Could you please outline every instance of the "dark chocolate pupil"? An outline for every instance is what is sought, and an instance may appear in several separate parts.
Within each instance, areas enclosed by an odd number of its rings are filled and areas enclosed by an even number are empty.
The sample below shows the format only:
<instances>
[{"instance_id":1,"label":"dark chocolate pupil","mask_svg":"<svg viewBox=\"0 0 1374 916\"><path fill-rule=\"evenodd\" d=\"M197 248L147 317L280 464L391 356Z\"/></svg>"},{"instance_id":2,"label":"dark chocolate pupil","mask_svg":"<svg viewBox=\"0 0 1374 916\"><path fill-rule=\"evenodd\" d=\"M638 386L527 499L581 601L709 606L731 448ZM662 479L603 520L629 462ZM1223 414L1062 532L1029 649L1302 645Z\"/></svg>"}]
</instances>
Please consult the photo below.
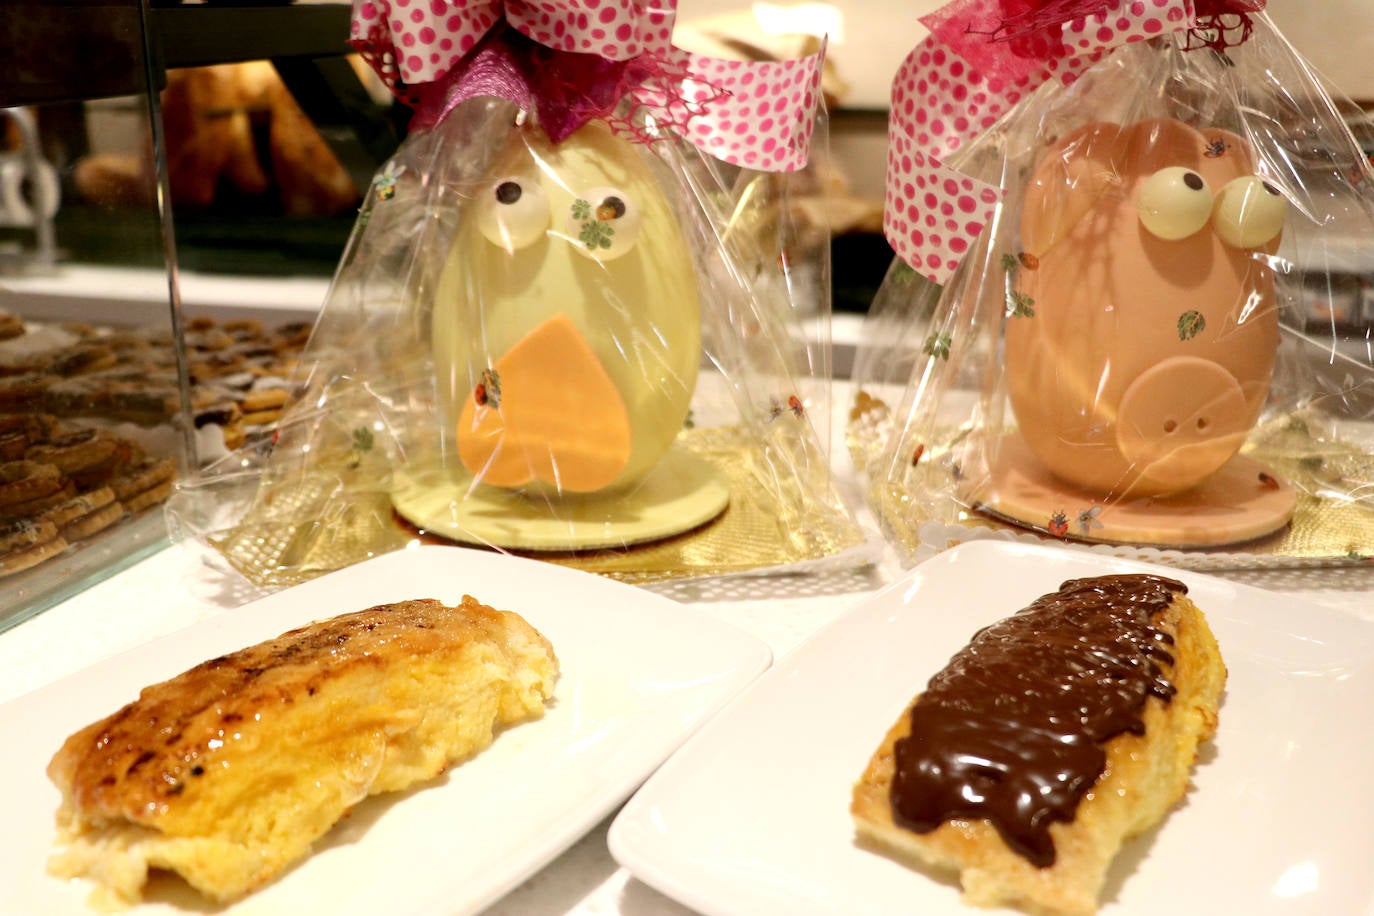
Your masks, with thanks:
<instances>
[{"instance_id":1,"label":"dark chocolate pupil","mask_svg":"<svg viewBox=\"0 0 1374 916\"><path fill-rule=\"evenodd\" d=\"M1195 191L1200 190L1204 187L1204 182L1200 175L1193 172L1187 172L1183 177L1183 181L1187 187Z\"/></svg>"},{"instance_id":2,"label":"dark chocolate pupil","mask_svg":"<svg viewBox=\"0 0 1374 916\"><path fill-rule=\"evenodd\" d=\"M626 206L623 200L616 196L609 196L603 200L601 206L604 208L609 208L613 214L612 218L617 219L625 215L626 210Z\"/></svg>"},{"instance_id":3,"label":"dark chocolate pupil","mask_svg":"<svg viewBox=\"0 0 1374 916\"><path fill-rule=\"evenodd\" d=\"M500 203L509 205L514 203L521 199L523 191L519 183L512 181L505 181L496 187L495 194L496 198Z\"/></svg>"}]
</instances>

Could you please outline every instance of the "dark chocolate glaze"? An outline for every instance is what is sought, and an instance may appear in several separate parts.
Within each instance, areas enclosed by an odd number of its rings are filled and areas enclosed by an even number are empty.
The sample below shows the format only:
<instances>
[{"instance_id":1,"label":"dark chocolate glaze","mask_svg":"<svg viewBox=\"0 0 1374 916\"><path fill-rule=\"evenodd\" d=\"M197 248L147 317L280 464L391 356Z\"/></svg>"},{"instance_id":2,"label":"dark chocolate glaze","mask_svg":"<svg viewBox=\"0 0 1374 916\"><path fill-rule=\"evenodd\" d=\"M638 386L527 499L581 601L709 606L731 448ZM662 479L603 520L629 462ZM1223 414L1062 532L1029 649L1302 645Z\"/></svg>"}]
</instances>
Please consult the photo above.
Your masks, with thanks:
<instances>
[{"instance_id":1,"label":"dark chocolate glaze","mask_svg":"<svg viewBox=\"0 0 1374 916\"><path fill-rule=\"evenodd\" d=\"M981 630L932 680L911 711L911 734L896 742L891 800L895 822L922 834L953 818L988 819L1010 847L1041 868L1054 864L1055 850L1048 828L1054 821L1072 822L1079 801L1101 774L1107 758L1102 744L1122 732L1142 733L1144 704L1150 695L1168 702L1176 691L1163 670L1173 664L1172 637L1151 622L1187 587L1175 580L1149 575L1117 575L1066 581L1058 592L1043 596L1018 613Z\"/></svg>"}]
</instances>

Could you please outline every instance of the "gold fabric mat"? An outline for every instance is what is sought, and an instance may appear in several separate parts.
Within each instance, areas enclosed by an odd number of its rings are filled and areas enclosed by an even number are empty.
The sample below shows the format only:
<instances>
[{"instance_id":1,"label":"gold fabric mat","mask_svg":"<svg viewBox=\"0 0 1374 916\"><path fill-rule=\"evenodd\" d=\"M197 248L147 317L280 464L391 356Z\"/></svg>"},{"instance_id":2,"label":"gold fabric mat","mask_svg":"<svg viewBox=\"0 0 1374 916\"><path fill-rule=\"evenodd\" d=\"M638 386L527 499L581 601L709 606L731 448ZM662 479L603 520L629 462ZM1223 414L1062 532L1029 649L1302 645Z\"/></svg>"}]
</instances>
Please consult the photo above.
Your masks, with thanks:
<instances>
[{"instance_id":1,"label":"gold fabric mat","mask_svg":"<svg viewBox=\"0 0 1374 916\"><path fill-rule=\"evenodd\" d=\"M1329 431L1321 418L1297 412L1265 423L1254 432L1243 453L1266 464L1294 485L1297 499L1292 523L1273 535L1243 544L1216 548L1162 551L1147 558L1184 567L1196 565L1212 568L1242 568L1311 565L1340 565L1374 560L1374 453ZM980 514L955 498L958 484L953 452L946 446L926 452L916 466L905 468L900 476L883 477L881 464L872 461L870 469L875 475L869 488L869 501L887 536L910 553L923 545L922 526L930 522L1000 531L1039 534L1033 530ZM873 443L866 434L878 428L870 417L866 428L851 423L851 448L873 455ZM960 433L952 427L931 438L951 443Z\"/></svg>"},{"instance_id":2,"label":"gold fabric mat","mask_svg":"<svg viewBox=\"0 0 1374 916\"><path fill-rule=\"evenodd\" d=\"M842 503L824 467L809 468L769 439L761 441L739 426L684 430L681 444L712 462L729 480L731 503L721 515L694 530L668 539L631 547L572 553L533 553L525 555L633 583L730 574L790 565L831 556L863 543L862 533ZM297 480L264 483L242 522L207 539L235 569L260 586L285 587L417 542L447 542L440 538L414 529L394 514L387 489L391 469L382 454L354 451L315 461L310 473Z\"/></svg>"}]
</instances>

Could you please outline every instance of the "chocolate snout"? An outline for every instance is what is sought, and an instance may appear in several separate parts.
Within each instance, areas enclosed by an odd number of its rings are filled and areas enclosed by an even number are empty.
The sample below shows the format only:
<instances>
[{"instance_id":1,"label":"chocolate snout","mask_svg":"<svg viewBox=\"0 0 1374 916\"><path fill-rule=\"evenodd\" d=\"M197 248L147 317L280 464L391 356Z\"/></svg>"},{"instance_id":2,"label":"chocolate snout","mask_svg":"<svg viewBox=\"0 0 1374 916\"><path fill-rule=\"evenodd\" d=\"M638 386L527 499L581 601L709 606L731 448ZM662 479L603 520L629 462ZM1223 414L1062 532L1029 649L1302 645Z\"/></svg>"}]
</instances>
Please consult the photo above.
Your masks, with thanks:
<instances>
[{"instance_id":1,"label":"chocolate snout","mask_svg":"<svg viewBox=\"0 0 1374 916\"><path fill-rule=\"evenodd\" d=\"M1219 469L1241 446L1253 420L1240 384L1226 368L1210 360L1186 356L1165 359L1140 375L1123 393L1117 416L1116 444L1137 478L1136 492L1170 493L1188 489Z\"/></svg>"}]
</instances>

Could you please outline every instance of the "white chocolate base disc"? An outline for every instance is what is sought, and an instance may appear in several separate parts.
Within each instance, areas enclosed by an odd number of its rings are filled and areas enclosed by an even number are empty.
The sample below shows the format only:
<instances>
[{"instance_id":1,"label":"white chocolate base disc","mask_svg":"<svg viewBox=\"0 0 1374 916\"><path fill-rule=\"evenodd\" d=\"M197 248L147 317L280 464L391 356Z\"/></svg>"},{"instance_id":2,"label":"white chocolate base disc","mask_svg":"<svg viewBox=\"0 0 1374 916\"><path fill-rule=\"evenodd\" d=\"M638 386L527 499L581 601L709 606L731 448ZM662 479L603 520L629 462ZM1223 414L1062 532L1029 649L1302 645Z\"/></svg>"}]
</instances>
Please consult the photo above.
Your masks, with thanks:
<instances>
[{"instance_id":1,"label":"white chocolate base disc","mask_svg":"<svg viewBox=\"0 0 1374 916\"><path fill-rule=\"evenodd\" d=\"M612 494L592 494L547 498L474 483L466 473L456 475L442 467L397 471L397 488L392 494L393 506L402 517L423 530L465 543L529 551L573 551L621 547L655 541L686 532L715 518L727 507L730 497L727 479L710 461L675 446L633 490Z\"/></svg>"},{"instance_id":2,"label":"white chocolate base disc","mask_svg":"<svg viewBox=\"0 0 1374 916\"><path fill-rule=\"evenodd\" d=\"M981 511L1007 521L1069 539L1092 542L1143 544L1161 547L1195 548L1231 545L1260 538L1284 527L1293 515L1296 499L1293 487L1257 461L1238 454L1200 484L1180 494L1103 501L1102 495L1061 482L1041 465L1021 439L1014 434L1003 437L988 483L973 494L971 502Z\"/></svg>"}]
</instances>

